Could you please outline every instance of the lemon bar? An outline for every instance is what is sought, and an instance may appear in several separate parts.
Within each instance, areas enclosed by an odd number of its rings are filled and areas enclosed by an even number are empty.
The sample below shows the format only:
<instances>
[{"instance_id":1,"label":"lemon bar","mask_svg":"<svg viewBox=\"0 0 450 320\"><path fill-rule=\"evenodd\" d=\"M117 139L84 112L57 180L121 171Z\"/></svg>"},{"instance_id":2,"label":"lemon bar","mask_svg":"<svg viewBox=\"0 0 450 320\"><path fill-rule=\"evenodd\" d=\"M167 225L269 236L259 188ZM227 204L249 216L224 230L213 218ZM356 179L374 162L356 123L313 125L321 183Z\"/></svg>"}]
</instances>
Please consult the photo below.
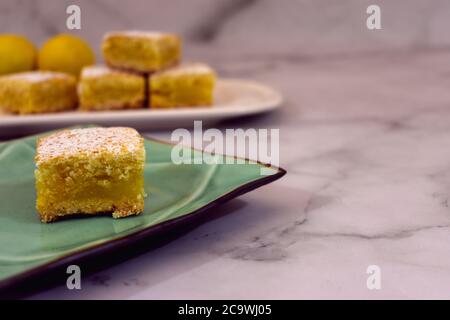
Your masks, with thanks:
<instances>
[{"instance_id":1,"label":"lemon bar","mask_svg":"<svg viewBox=\"0 0 450 320\"><path fill-rule=\"evenodd\" d=\"M77 100L76 85L76 80L73 76L64 73L44 71L34 71L8 75L0 77L0 109L9 113L28 114L53 112L72 109L76 107Z\"/></svg>"},{"instance_id":2,"label":"lemon bar","mask_svg":"<svg viewBox=\"0 0 450 320\"><path fill-rule=\"evenodd\" d=\"M64 130L39 139L37 143L37 152L35 157L36 167L35 172L37 200L36 205L42 222L50 222L62 217L77 214L91 215L101 213L112 213L113 218L119 218L142 213L144 206L144 174L145 152L143 139L135 129L123 127L112 127L110 128L93 128Z\"/></svg>"},{"instance_id":3,"label":"lemon bar","mask_svg":"<svg viewBox=\"0 0 450 320\"><path fill-rule=\"evenodd\" d=\"M177 35L165 33L137 31L126 31L124 32L114 32L108 33L104 36L102 44L103 57L107 64L112 67L147 73L163 69L176 64L180 60L181 52L181 40Z\"/></svg>"},{"instance_id":4,"label":"lemon bar","mask_svg":"<svg viewBox=\"0 0 450 320\"><path fill-rule=\"evenodd\" d=\"M82 110L101 110L116 109L139 108L144 106L145 94L145 78L141 75L114 70L104 66L88 66L82 70L79 85L78 83L79 107Z\"/></svg>"},{"instance_id":5,"label":"lemon bar","mask_svg":"<svg viewBox=\"0 0 450 320\"><path fill-rule=\"evenodd\" d=\"M149 88L150 96L149 103L151 108L168 108L184 106L210 106L213 102L213 92L216 78L215 73L208 65L200 63L192 63L190 64L183 64L179 66L158 72L150 76L149 81Z\"/></svg>"}]
</instances>

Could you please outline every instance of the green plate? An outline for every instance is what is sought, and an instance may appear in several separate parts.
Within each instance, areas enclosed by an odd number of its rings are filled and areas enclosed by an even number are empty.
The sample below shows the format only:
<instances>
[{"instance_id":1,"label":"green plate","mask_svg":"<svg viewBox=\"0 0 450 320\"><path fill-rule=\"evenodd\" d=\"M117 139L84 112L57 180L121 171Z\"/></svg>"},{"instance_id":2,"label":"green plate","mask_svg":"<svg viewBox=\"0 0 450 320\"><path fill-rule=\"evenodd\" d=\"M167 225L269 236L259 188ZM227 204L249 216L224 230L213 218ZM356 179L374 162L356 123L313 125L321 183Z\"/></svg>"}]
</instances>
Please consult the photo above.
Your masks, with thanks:
<instances>
[{"instance_id":1,"label":"green plate","mask_svg":"<svg viewBox=\"0 0 450 320\"><path fill-rule=\"evenodd\" d=\"M35 208L34 167L35 144L37 135L0 144L0 290L5 291L17 284L25 282L47 271L103 252L113 252L115 248L123 247L145 237L159 235L178 225L187 223L195 217L209 213L205 210L279 178L286 173L283 169L248 161L244 164L216 164L176 165L171 162L171 144L146 138L147 161L145 171L145 190L147 195L144 212L138 216L115 220L108 216L101 216L69 219L49 224L41 223ZM269 174L264 176L260 174L261 167L266 167ZM194 156L201 156L201 152L192 150Z\"/></svg>"}]
</instances>

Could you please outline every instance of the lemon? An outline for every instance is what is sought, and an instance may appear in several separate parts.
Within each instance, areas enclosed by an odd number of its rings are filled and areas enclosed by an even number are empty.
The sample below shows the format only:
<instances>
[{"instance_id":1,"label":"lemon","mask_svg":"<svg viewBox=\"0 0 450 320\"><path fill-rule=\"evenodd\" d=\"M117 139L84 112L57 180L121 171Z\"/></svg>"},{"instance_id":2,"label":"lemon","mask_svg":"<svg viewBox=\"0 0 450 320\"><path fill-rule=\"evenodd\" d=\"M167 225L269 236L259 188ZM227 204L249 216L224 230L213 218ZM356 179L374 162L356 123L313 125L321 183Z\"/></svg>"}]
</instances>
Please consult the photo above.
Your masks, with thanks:
<instances>
[{"instance_id":1,"label":"lemon","mask_svg":"<svg viewBox=\"0 0 450 320\"><path fill-rule=\"evenodd\" d=\"M51 38L44 44L40 50L38 58L38 63L39 69L64 72L69 73L77 77L79 76L81 69L85 66L94 64L95 58L93 51L89 45L82 38L68 34L61 34Z\"/></svg>"},{"instance_id":2,"label":"lemon","mask_svg":"<svg viewBox=\"0 0 450 320\"><path fill-rule=\"evenodd\" d=\"M0 75L5 74L31 70L34 68L36 60L36 55L37 51L34 45L24 36L12 34L0 34Z\"/></svg>"}]
</instances>

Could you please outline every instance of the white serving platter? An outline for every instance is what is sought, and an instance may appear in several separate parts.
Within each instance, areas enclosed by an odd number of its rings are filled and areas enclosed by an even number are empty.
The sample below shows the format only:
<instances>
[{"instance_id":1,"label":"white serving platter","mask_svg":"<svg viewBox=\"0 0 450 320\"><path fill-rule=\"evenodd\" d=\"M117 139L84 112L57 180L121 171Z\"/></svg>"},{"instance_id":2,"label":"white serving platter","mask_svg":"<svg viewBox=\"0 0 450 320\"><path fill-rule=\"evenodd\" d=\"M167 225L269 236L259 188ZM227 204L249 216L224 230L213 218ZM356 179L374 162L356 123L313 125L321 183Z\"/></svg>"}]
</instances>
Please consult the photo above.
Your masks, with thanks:
<instances>
[{"instance_id":1,"label":"white serving platter","mask_svg":"<svg viewBox=\"0 0 450 320\"><path fill-rule=\"evenodd\" d=\"M163 110L157 109L118 110L114 111L88 112L75 111L36 115L14 115L0 114L0 136L11 136L22 135L74 125L89 124L95 124L105 126L129 126L141 130L146 131L192 127L194 120L202 120L204 125L209 126L220 121L227 119L263 113L274 110L280 106L283 100L281 94L273 88L256 82L236 79L218 79L215 91L215 101L212 107L191 107Z\"/></svg>"}]
</instances>

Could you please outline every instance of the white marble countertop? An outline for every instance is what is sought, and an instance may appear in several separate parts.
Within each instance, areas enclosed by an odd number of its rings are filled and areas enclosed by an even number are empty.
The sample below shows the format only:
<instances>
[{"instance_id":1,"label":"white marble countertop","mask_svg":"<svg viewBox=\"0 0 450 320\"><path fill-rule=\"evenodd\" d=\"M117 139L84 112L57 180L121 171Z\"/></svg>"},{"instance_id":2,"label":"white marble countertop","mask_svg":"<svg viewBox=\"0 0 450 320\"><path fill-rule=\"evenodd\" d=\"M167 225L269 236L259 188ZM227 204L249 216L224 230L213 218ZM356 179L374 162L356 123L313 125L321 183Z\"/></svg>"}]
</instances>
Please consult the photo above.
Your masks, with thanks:
<instances>
[{"instance_id":1,"label":"white marble countertop","mask_svg":"<svg viewBox=\"0 0 450 320\"><path fill-rule=\"evenodd\" d=\"M83 16L83 30L73 32L85 37L96 49L103 33L115 29L158 29L179 32L185 40L185 57L208 62L223 76L253 79L277 87L285 96L285 104L277 113L220 124L219 129L239 127L280 128L280 164L289 172L282 179L242 196L217 209L219 216L164 246L83 278L81 290L68 290L65 284L36 294L30 298L159 299L212 299L395 298L450 298L450 148L450 41L448 36L450 3L446 1L407 0L379 1L383 11L383 30L369 32L365 26L366 8L373 1L361 0L332 1L292 0L275 1L215 0L171 1L143 0L79 0ZM38 43L59 32L65 32L65 1L29 1L1 0L0 29L6 32L22 32ZM369 265L377 265L381 272L381 290L369 290L366 285ZM170 132L153 132L148 134L168 139Z\"/></svg>"},{"instance_id":2,"label":"white marble countertop","mask_svg":"<svg viewBox=\"0 0 450 320\"><path fill-rule=\"evenodd\" d=\"M81 291L70 291L62 286L37 294L31 298L99 298L160 299L235 298L239 299L366 298L450 298L450 211L449 207L450 183L450 152L448 148L450 121L450 50L425 50L421 51L326 57L311 60L264 57L248 60L215 58L220 72L225 75L252 78L275 86L283 92L286 102L281 111L275 114L223 124L220 129L235 126L280 128L281 166L287 168L288 174L278 181L241 197L217 209L226 213L160 248L146 253L83 279ZM381 271L381 290L369 290L366 285L368 265L378 265ZM170 134L165 132L152 135L167 138Z\"/></svg>"}]
</instances>

